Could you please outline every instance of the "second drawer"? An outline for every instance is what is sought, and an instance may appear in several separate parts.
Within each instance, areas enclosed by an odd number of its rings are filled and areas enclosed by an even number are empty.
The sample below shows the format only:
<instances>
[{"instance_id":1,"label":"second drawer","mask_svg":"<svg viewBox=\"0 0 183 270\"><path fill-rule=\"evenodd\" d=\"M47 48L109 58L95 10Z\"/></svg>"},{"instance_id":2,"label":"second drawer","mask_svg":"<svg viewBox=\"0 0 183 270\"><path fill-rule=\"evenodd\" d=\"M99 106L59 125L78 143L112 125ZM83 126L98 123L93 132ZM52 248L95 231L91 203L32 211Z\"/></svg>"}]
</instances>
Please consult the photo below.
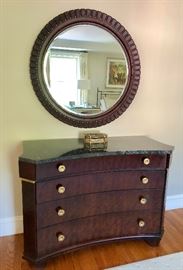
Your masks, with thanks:
<instances>
[{"instance_id":1,"label":"second drawer","mask_svg":"<svg viewBox=\"0 0 183 270\"><path fill-rule=\"evenodd\" d=\"M154 188L159 189L163 189L165 184L165 179L166 171L138 170L140 171L119 171L103 173L88 174L80 176L67 177L48 181L36 184L36 193L37 203L40 203L48 201L57 200L68 197L72 197L78 195L100 192L110 191L114 190L145 189L152 189Z\"/></svg>"}]
</instances>

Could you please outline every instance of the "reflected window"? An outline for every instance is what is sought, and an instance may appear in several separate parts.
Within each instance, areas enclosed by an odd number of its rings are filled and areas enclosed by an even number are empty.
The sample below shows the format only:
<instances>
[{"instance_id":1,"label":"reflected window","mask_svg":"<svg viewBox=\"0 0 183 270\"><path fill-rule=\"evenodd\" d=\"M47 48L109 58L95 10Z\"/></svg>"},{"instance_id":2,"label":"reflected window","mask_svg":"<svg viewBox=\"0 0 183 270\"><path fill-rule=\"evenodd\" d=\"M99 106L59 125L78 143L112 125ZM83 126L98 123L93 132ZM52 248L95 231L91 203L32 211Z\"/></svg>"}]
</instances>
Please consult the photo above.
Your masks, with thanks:
<instances>
[{"instance_id":1,"label":"reflected window","mask_svg":"<svg viewBox=\"0 0 183 270\"><path fill-rule=\"evenodd\" d=\"M71 54L67 55L66 53L65 56L62 52L59 52L55 53L51 53L50 57L49 58L50 64L49 62L50 68L50 92L54 99L60 104L64 104L69 107L69 102L71 101L76 104L78 103L77 82L77 80L79 72L79 57Z\"/></svg>"},{"instance_id":2,"label":"reflected window","mask_svg":"<svg viewBox=\"0 0 183 270\"><path fill-rule=\"evenodd\" d=\"M80 52L72 50L50 49L50 50L45 60L45 64L46 82L48 86L49 91L51 95L59 105L63 104L67 107L70 107L72 103L75 106L80 106L82 102L81 93L78 88L78 80L86 80L88 77L88 68L87 64L88 52Z\"/></svg>"}]
</instances>

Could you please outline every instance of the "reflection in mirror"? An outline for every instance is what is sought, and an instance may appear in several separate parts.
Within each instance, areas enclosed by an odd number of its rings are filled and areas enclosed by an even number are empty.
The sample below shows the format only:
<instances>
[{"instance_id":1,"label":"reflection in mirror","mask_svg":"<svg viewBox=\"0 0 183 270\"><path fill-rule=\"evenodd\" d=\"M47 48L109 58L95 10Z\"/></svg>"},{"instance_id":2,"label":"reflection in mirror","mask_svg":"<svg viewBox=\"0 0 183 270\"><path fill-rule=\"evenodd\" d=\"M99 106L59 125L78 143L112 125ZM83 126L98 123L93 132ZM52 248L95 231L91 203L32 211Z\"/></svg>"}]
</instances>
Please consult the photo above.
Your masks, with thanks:
<instances>
[{"instance_id":1,"label":"reflection in mirror","mask_svg":"<svg viewBox=\"0 0 183 270\"><path fill-rule=\"evenodd\" d=\"M128 65L124 51L118 41L107 31L99 27L92 25L76 25L57 35L55 39L51 43L44 57L44 79L49 93L56 103L67 111L77 114L88 115L99 114L111 108L117 101L123 93L128 80Z\"/></svg>"}]
</instances>

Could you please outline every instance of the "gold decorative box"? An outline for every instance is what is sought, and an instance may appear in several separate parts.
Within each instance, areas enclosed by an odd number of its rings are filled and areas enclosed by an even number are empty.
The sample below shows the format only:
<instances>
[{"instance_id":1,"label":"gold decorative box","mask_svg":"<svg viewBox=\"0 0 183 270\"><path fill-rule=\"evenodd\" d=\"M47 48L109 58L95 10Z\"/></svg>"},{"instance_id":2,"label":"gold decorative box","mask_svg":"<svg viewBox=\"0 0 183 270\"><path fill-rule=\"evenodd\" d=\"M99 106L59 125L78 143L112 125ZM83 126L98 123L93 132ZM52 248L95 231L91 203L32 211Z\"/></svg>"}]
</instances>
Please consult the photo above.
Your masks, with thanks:
<instances>
[{"instance_id":1,"label":"gold decorative box","mask_svg":"<svg viewBox=\"0 0 183 270\"><path fill-rule=\"evenodd\" d=\"M107 148L108 141L107 134L101 133L87 133L89 134L85 134L84 141L84 148L91 151L94 150L92 151L101 150L106 150Z\"/></svg>"}]
</instances>

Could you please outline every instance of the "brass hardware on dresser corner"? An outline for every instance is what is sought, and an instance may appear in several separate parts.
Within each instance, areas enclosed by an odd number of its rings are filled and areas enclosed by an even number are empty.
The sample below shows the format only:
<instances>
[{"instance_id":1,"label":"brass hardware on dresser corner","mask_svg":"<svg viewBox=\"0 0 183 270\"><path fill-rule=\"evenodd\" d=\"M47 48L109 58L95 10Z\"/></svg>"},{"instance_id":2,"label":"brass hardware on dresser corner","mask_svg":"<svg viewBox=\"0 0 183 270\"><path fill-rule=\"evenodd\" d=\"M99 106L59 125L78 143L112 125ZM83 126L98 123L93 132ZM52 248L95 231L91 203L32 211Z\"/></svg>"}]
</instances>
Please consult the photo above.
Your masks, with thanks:
<instances>
[{"instance_id":1,"label":"brass hardware on dresser corner","mask_svg":"<svg viewBox=\"0 0 183 270\"><path fill-rule=\"evenodd\" d=\"M59 165L58 168L59 173L60 172L64 172L66 169L65 165L61 164L63 165Z\"/></svg>"},{"instance_id":2,"label":"brass hardware on dresser corner","mask_svg":"<svg viewBox=\"0 0 183 270\"><path fill-rule=\"evenodd\" d=\"M144 197L140 197L140 202L143 206L144 205L147 203L147 199Z\"/></svg>"},{"instance_id":3,"label":"brass hardware on dresser corner","mask_svg":"<svg viewBox=\"0 0 183 270\"><path fill-rule=\"evenodd\" d=\"M65 240L65 236L61 233L59 233L58 235L57 233L57 238L58 242L63 242Z\"/></svg>"},{"instance_id":4,"label":"brass hardware on dresser corner","mask_svg":"<svg viewBox=\"0 0 183 270\"><path fill-rule=\"evenodd\" d=\"M65 214L65 210L61 208L58 208L57 212L58 216L63 216Z\"/></svg>"},{"instance_id":5,"label":"brass hardware on dresser corner","mask_svg":"<svg viewBox=\"0 0 183 270\"><path fill-rule=\"evenodd\" d=\"M37 182L35 180L31 180L23 178L22 177L21 181L24 182L32 184L35 184Z\"/></svg>"},{"instance_id":6,"label":"brass hardware on dresser corner","mask_svg":"<svg viewBox=\"0 0 183 270\"><path fill-rule=\"evenodd\" d=\"M65 191L65 187L60 185L60 186L57 187L57 190L59 194L63 194Z\"/></svg>"},{"instance_id":7,"label":"brass hardware on dresser corner","mask_svg":"<svg viewBox=\"0 0 183 270\"><path fill-rule=\"evenodd\" d=\"M148 158L144 158L143 161L144 165L149 165L150 163L150 159Z\"/></svg>"},{"instance_id":8,"label":"brass hardware on dresser corner","mask_svg":"<svg viewBox=\"0 0 183 270\"><path fill-rule=\"evenodd\" d=\"M145 226L145 221L141 219L139 220L138 221L138 226L141 228Z\"/></svg>"},{"instance_id":9,"label":"brass hardware on dresser corner","mask_svg":"<svg viewBox=\"0 0 183 270\"><path fill-rule=\"evenodd\" d=\"M141 180L143 184L148 184L149 180L147 177L142 177Z\"/></svg>"}]
</instances>

